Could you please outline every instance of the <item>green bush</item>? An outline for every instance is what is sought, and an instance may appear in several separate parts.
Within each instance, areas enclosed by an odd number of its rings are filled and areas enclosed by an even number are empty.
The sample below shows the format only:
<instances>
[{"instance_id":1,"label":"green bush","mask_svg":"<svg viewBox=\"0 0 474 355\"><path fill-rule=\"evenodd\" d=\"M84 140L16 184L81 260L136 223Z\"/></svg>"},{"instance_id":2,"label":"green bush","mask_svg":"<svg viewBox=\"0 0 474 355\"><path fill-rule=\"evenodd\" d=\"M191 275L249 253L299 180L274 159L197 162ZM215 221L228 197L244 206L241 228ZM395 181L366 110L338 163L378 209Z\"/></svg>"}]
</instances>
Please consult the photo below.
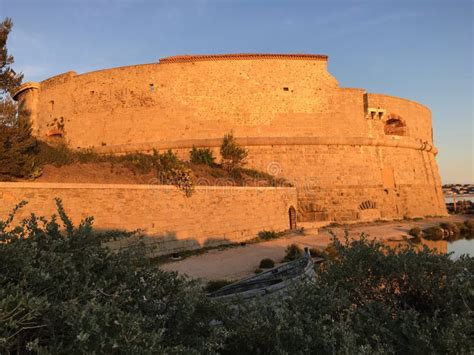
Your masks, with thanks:
<instances>
[{"instance_id":1,"label":"green bush","mask_svg":"<svg viewBox=\"0 0 474 355\"><path fill-rule=\"evenodd\" d=\"M220 151L222 159L222 164L225 169L231 171L243 165L244 165L244 161L248 154L248 151L244 148L241 147L236 143L232 132L224 136Z\"/></svg>"},{"instance_id":2,"label":"green bush","mask_svg":"<svg viewBox=\"0 0 474 355\"><path fill-rule=\"evenodd\" d=\"M425 239L434 240L439 240L443 239L444 235L443 229L441 227L437 226L432 226L434 227L430 227L423 230L423 235Z\"/></svg>"},{"instance_id":3,"label":"green bush","mask_svg":"<svg viewBox=\"0 0 474 355\"><path fill-rule=\"evenodd\" d=\"M283 260L284 261L286 262L295 260L301 257L303 252L302 253L302 249L299 246L295 244L290 244L292 245L288 245L285 251L285 256Z\"/></svg>"},{"instance_id":4,"label":"green bush","mask_svg":"<svg viewBox=\"0 0 474 355\"><path fill-rule=\"evenodd\" d=\"M419 227L414 227L410 229L408 233L410 236L417 237L421 236L422 233L422 229Z\"/></svg>"},{"instance_id":5,"label":"green bush","mask_svg":"<svg viewBox=\"0 0 474 355\"><path fill-rule=\"evenodd\" d=\"M473 287L474 259L467 257L452 261L448 256L436 254L426 248L420 251L409 249L394 251L377 242L372 242L364 239L344 244L334 241L339 257L325 262L323 267L317 269L316 281L312 284L295 285L283 298L279 298L277 308L265 299L234 309L225 324L233 330L221 352L227 354L239 353L260 354L270 353L291 354L435 354L448 353L468 354L473 347L471 316L474 303Z\"/></svg>"},{"instance_id":6,"label":"green bush","mask_svg":"<svg viewBox=\"0 0 474 355\"><path fill-rule=\"evenodd\" d=\"M337 258L338 256L338 251L336 247L332 244L329 244L324 250L325 256L326 254L328 258L333 259Z\"/></svg>"},{"instance_id":7,"label":"green bush","mask_svg":"<svg viewBox=\"0 0 474 355\"><path fill-rule=\"evenodd\" d=\"M274 239L279 237L279 233L276 232L272 230L273 231L263 230L265 231L260 231L258 234L258 238L262 240L269 240Z\"/></svg>"},{"instance_id":8,"label":"green bush","mask_svg":"<svg viewBox=\"0 0 474 355\"><path fill-rule=\"evenodd\" d=\"M342 244L335 238L332 245L338 258L327 260L316 272L316 282L294 284L280 297L256 299L252 302L222 302L206 298L201 285L158 268L145 257L147 250L141 243L113 253L101 243L112 239L128 237L131 233L94 231L90 217L77 226L73 225L58 200L58 218L46 219L35 215L14 226L13 215L0 223L0 353L138 353L305 354L335 354L369 353L410 354L470 353L472 346L472 323L474 258L465 256L454 260L425 248L420 251L408 248L393 250L376 241L369 241L365 238Z\"/></svg>"},{"instance_id":9,"label":"green bush","mask_svg":"<svg viewBox=\"0 0 474 355\"><path fill-rule=\"evenodd\" d=\"M185 166L183 162L170 150L162 154L161 154L154 150L155 166L160 183L174 185L183 191L187 196L191 196L194 191L194 177L191 170Z\"/></svg>"},{"instance_id":10,"label":"green bush","mask_svg":"<svg viewBox=\"0 0 474 355\"><path fill-rule=\"evenodd\" d=\"M11 180L17 178L28 178L35 174L38 168L38 164L35 157L38 147L36 139L31 136L31 126L22 120L13 126L8 126L0 124L0 181Z\"/></svg>"},{"instance_id":11,"label":"green bush","mask_svg":"<svg viewBox=\"0 0 474 355\"><path fill-rule=\"evenodd\" d=\"M190 152L190 161L195 164L200 164L207 165L211 167L215 167L215 158L211 149L207 148L197 148L193 146L192 150Z\"/></svg>"},{"instance_id":12,"label":"green bush","mask_svg":"<svg viewBox=\"0 0 474 355\"><path fill-rule=\"evenodd\" d=\"M186 280L174 273L166 273L151 264L145 256L146 250L143 245L136 245L114 253L100 244L105 241L129 236L129 233L98 233L93 230L91 217L74 227L58 200L58 213L62 226L55 217L49 220L33 216L11 229L12 217L0 224L0 353L109 353L150 353L151 349L158 353L201 353L216 352L222 343L219 326L211 326L213 320L217 317L219 305L206 298L198 284Z\"/></svg>"},{"instance_id":13,"label":"green bush","mask_svg":"<svg viewBox=\"0 0 474 355\"><path fill-rule=\"evenodd\" d=\"M326 258L327 256L324 251L317 248L310 248L309 250L311 257L313 257Z\"/></svg>"},{"instance_id":14,"label":"green bush","mask_svg":"<svg viewBox=\"0 0 474 355\"><path fill-rule=\"evenodd\" d=\"M269 258L265 258L260 261L259 268L263 269L267 269L272 268L275 266L275 262L271 259Z\"/></svg>"},{"instance_id":15,"label":"green bush","mask_svg":"<svg viewBox=\"0 0 474 355\"><path fill-rule=\"evenodd\" d=\"M466 232L472 235L474 234L474 219L469 219L471 220L465 220L464 223Z\"/></svg>"},{"instance_id":16,"label":"green bush","mask_svg":"<svg viewBox=\"0 0 474 355\"><path fill-rule=\"evenodd\" d=\"M440 223L440 227L445 230L446 230L452 235L458 235L460 232L460 230L458 226L454 223L446 222L442 222L444 223Z\"/></svg>"}]
</instances>

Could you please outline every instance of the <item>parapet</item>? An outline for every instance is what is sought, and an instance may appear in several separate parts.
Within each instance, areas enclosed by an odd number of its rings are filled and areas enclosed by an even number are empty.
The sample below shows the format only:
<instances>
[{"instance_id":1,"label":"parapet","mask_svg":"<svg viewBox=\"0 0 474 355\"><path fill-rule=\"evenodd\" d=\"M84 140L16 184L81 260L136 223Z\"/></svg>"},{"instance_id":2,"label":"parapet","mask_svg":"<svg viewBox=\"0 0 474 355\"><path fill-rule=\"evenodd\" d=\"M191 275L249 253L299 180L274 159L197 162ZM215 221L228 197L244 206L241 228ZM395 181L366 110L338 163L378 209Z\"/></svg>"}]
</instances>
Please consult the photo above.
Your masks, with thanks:
<instances>
[{"instance_id":1,"label":"parapet","mask_svg":"<svg viewBox=\"0 0 474 355\"><path fill-rule=\"evenodd\" d=\"M226 54L204 55L184 55L174 56L162 58L159 61L160 64L175 63L182 63L202 61L210 61L233 60L258 60L273 59L296 60L306 60L327 61L328 57L327 55L310 54L265 54L245 53L240 54Z\"/></svg>"},{"instance_id":2,"label":"parapet","mask_svg":"<svg viewBox=\"0 0 474 355\"><path fill-rule=\"evenodd\" d=\"M19 95L27 90L32 89L39 89L40 85L39 83L33 82L26 82L18 87L12 94L12 98L15 100L18 100Z\"/></svg>"}]
</instances>

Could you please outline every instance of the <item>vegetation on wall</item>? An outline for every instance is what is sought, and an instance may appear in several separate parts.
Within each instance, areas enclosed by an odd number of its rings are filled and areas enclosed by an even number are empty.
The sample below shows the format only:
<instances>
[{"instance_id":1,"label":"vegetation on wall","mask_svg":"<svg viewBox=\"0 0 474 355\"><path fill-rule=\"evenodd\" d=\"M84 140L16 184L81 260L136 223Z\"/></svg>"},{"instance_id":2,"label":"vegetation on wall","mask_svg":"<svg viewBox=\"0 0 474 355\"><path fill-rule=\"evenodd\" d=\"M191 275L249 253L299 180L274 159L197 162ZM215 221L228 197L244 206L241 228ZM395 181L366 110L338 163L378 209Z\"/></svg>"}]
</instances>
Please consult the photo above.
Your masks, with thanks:
<instances>
[{"instance_id":1,"label":"vegetation on wall","mask_svg":"<svg viewBox=\"0 0 474 355\"><path fill-rule=\"evenodd\" d=\"M316 283L295 285L284 297L247 303L224 303L206 298L201 286L172 273L162 271L145 258L145 245L137 244L128 249L112 252L101 244L105 241L129 236L120 232L95 232L91 217L74 227L58 200L58 218L46 219L34 216L14 226L14 216L0 223L0 353L114 353L257 353L324 353L468 353L472 347L472 323L474 258L466 257L454 260L426 249L419 251L410 248L394 251L374 241L361 240L343 243L333 240L337 256L316 270Z\"/></svg>"},{"instance_id":2,"label":"vegetation on wall","mask_svg":"<svg viewBox=\"0 0 474 355\"><path fill-rule=\"evenodd\" d=\"M201 164L213 167L216 165L215 162L215 158L211 149L207 148L197 148L193 146L191 151L190 152L190 159L191 163L197 164Z\"/></svg>"},{"instance_id":3,"label":"vegetation on wall","mask_svg":"<svg viewBox=\"0 0 474 355\"><path fill-rule=\"evenodd\" d=\"M168 184L176 186L185 192L186 196L190 196L194 189L194 178L191 170L185 166L185 164L170 150L162 154L159 153L155 150L153 154L154 163L160 184Z\"/></svg>"},{"instance_id":4,"label":"vegetation on wall","mask_svg":"<svg viewBox=\"0 0 474 355\"><path fill-rule=\"evenodd\" d=\"M292 186L287 181L281 178L276 178L269 174L256 170L240 167L234 167L231 171L216 163L212 151L208 148L194 148L190 152L190 162L182 161L170 150L160 153L156 151L151 154L137 153L131 153L120 155L113 155L99 154L91 149L70 149L64 142L46 143L31 136L31 131L26 122L22 122L14 126L0 126L0 163L0 181L12 181L16 179L34 179L42 176L44 166L64 167L79 164L90 164L99 169L101 163L107 163L110 167L103 166L102 169L114 170L114 167L124 168L137 176L153 174L144 179L147 183L176 185L188 195L192 194L195 184L226 186Z\"/></svg>"},{"instance_id":5,"label":"vegetation on wall","mask_svg":"<svg viewBox=\"0 0 474 355\"><path fill-rule=\"evenodd\" d=\"M221 146L220 151L222 159L222 164L225 169L232 171L240 167L245 164L245 159L248 155L248 151L244 148L240 147L235 140L232 132L225 135Z\"/></svg>"}]
</instances>

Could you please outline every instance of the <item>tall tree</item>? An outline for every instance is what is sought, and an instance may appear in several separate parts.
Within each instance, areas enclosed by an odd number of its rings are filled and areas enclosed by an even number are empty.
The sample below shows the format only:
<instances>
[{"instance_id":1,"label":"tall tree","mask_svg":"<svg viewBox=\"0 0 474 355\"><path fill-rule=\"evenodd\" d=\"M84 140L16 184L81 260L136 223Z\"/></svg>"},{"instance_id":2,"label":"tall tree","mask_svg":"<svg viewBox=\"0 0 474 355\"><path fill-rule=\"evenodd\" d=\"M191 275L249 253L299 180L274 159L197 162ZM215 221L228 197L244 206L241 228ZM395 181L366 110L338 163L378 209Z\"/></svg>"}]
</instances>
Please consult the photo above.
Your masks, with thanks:
<instances>
[{"instance_id":1,"label":"tall tree","mask_svg":"<svg viewBox=\"0 0 474 355\"><path fill-rule=\"evenodd\" d=\"M8 36L13 26L13 21L9 18L5 18L0 24L0 124L13 124L16 120L16 105L11 97L11 93L21 84L23 77L22 73L18 74L13 70L11 66L14 62L14 57L8 53L7 44Z\"/></svg>"},{"instance_id":2,"label":"tall tree","mask_svg":"<svg viewBox=\"0 0 474 355\"><path fill-rule=\"evenodd\" d=\"M35 138L31 136L31 130L29 122L17 120L17 106L11 97L12 92L21 84L23 78L23 74L17 74L11 67L14 61L14 57L9 54L6 46L8 37L13 25L11 18L6 18L0 25L0 181L18 178L24 178L32 176L36 169L35 154L37 147L37 143Z\"/></svg>"}]
</instances>

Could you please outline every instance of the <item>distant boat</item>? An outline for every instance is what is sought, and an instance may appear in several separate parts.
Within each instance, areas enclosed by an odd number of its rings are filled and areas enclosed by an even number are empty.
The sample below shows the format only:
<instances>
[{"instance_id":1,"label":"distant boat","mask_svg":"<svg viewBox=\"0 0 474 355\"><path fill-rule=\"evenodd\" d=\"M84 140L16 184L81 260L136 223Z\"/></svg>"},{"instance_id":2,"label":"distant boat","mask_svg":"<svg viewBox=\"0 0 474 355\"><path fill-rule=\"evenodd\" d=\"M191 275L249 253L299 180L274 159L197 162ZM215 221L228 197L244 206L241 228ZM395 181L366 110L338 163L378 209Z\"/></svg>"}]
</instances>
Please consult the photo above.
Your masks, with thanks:
<instances>
[{"instance_id":1,"label":"distant boat","mask_svg":"<svg viewBox=\"0 0 474 355\"><path fill-rule=\"evenodd\" d=\"M316 276L313 264L321 262L325 259L319 258L313 259L306 249L304 256L296 260L286 263L254 276L246 278L223 287L215 292L208 294L208 297L218 299L242 298L246 300L260 296L264 297L270 295L283 291L292 283L300 281L314 282Z\"/></svg>"}]
</instances>

